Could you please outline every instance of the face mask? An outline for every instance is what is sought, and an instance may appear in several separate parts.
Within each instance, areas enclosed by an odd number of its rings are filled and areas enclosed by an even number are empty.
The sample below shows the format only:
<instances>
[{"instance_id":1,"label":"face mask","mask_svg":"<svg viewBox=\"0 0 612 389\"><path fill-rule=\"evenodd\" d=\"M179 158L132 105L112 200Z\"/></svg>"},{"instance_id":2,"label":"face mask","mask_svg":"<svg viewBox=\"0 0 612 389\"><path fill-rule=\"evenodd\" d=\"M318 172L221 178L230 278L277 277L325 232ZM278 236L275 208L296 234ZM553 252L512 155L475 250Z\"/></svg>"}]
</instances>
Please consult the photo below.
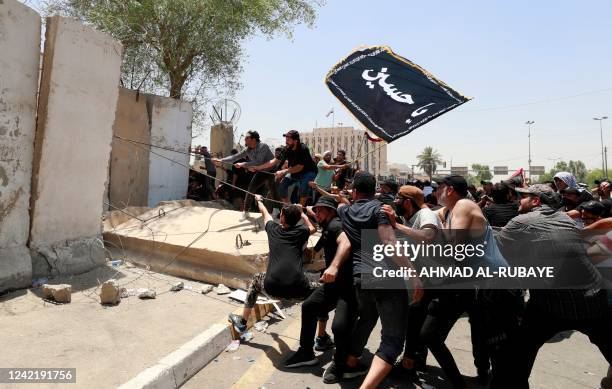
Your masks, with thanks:
<instances>
[{"instance_id":1,"label":"face mask","mask_svg":"<svg viewBox=\"0 0 612 389\"><path fill-rule=\"evenodd\" d=\"M398 204L394 204L394 207L397 215L400 216L404 216L406 212L405 208L403 206L403 202L407 200L403 200Z\"/></svg>"}]
</instances>

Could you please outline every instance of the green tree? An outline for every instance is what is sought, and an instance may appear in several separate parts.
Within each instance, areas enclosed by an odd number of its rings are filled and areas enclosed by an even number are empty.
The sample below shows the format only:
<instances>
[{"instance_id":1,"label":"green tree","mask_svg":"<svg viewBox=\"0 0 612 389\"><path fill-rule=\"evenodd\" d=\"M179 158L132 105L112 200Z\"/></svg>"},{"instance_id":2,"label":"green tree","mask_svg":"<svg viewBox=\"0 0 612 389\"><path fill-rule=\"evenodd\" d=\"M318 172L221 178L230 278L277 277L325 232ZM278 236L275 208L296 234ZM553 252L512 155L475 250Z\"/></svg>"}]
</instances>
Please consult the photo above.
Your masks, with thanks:
<instances>
[{"instance_id":1,"label":"green tree","mask_svg":"<svg viewBox=\"0 0 612 389\"><path fill-rule=\"evenodd\" d=\"M591 187L595 186L594 180L601 180L604 176L602 169L594 169L589 171L585 178L584 182Z\"/></svg>"},{"instance_id":2,"label":"green tree","mask_svg":"<svg viewBox=\"0 0 612 389\"><path fill-rule=\"evenodd\" d=\"M323 5L322 0L242 0L49 0L44 4L47 14L59 14L75 17L114 37L123 43L124 49L121 81L124 86L150 93L160 94L193 102L195 115L200 114L200 119L205 119L205 107L211 92L218 93L223 90L230 94L240 87L238 79L242 69L243 51L241 43L250 36L260 33L270 39L280 32L291 38L294 25L302 23L312 26L316 17L316 6Z\"/></svg>"},{"instance_id":3,"label":"green tree","mask_svg":"<svg viewBox=\"0 0 612 389\"><path fill-rule=\"evenodd\" d=\"M441 155L435 150L432 147L428 146L417 156L418 162L417 166L419 167L431 178L436 171L438 165L442 163Z\"/></svg>"},{"instance_id":4,"label":"green tree","mask_svg":"<svg viewBox=\"0 0 612 389\"><path fill-rule=\"evenodd\" d=\"M587 177L587 170L584 163L578 160L576 161L570 160L569 162L561 161L557 162L549 172L543 175L539 176L538 182L541 183L547 181L552 181L554 176L556 173L564 171L572 173L578 182L584 182Z\"/></svg>"},{"instance_id":5,"label":"green tree","mask_svg":"<svg viewBox=\"0 0 612 389\"><path fill-rule=\"evenodd\" d=\"M481 181L486 180L490 180L494 177L490 170L488 165L472 164L471 168L474 174L469 176L468 181L476 186L479 186Z\"/></svg>"}]
</instances>

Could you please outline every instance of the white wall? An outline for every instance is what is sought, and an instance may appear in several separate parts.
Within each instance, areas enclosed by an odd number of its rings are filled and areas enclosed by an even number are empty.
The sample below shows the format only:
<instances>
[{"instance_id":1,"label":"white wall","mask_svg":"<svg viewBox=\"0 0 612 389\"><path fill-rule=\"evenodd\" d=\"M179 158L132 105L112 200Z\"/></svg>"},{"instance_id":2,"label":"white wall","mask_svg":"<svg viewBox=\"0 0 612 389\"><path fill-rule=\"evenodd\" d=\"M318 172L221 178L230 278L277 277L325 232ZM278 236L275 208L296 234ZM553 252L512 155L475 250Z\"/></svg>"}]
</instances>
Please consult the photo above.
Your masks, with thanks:
<instances>
[{"instance_id":1,"label":"white wall","mask_svg":"<svg viewBox=\"0 0 612 389\"><path fill-rule=\"evenodd\" d=\"M26 245L29 232L29 214L33 145L36 122L36 103L38 84L40 53L40 38L41 20L39 15L28 7L14 0L4 0L0 5L0 291L29 285L31 281L31 259Z\"/></svg>"},{"instance_id":2,"label":"white wall","mask_svg":"<svg viewBox=\"0 0 612 389\"><path fill-rule=\"evenodd\" d=\"M68 18L54 17L47 19L45 51L41 84L34 162L32 221L30 240L31 247L63 241L100 235L105 183L107 179L113 126L118 95L122 47L120 43L103 33L94 30Z\"/></svg>"},{"instance_id":3,"label":"white wall","mask_svg":"<svg viewBox=\"0 0 612 389\"><path fill-rule=\"evenodd\" d=\"M148 95L147 102L150 118L151 144L179 150L187 151L191 143L192 108L190 103L170 98ZM186 198L188 182L189 170L182 165L189 165L189 155L174 152L152 147L149 156L149 177L148 206L152 207L165 200L177 200ZM153 153L160 154L181 164L174 163Z\"/></svg>"}]
</instances>

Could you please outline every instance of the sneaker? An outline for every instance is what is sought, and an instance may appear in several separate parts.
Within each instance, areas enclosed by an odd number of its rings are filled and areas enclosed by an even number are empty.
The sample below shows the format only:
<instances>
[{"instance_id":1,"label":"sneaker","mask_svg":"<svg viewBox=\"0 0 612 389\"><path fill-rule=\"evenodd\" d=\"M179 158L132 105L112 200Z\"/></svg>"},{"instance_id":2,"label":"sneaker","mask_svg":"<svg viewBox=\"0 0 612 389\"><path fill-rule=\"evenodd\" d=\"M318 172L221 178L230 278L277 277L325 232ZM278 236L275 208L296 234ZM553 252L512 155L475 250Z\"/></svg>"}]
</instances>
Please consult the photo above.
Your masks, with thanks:
<instances>
[{"instance_id":1,"label":"sneaker","mask_svg":"<svg viewBox=\"0 0 612 389\"><path fill-rule=\"evenodd\" d=\"M234 329L239 333L242 333L246 331L247 327L247 323L245 319L242 316L234 314L230 314L228 318L233 325Z\"/></svg>"},{"instance_id":2,"label":"sneaker","mask_svg":"<svg viewBox=\"0 0 612 389\"><path fill-rule=\"evenodd\" d=\"M323 351L328 350L334 347L334 343L331 337L326 333L321 337L317 337L315 340L315 344L314 349L317 351Z\"/></svg>"},{"instance_id":3,"label":"sneaker","mask_svg":"<svg viewBox=\"0 0 612 389\"><path fill-rule=\"evenodd\" d=\"M248 218L248 214L247 212L243 212L239 219L238 220L239 222L243 222L247 220Z\"/></svg>"},{"instance_id":4,"label":"sneaker","mask_svg":"<svg viewBox=\"0 0 612 389\"><path fill-rule=\"evenodd\" d=\"M350 379L366 375L370 367L360 362L358 362L358 364L354 367L345 366L342 373L342 378L345 379Z\"/></svg>"},{"instance_id":5,"label":"sneaker","mask_svg":"<svg viewBox=\"0 0 612 389\"><path fill-rule=\"evenodd\" d=\"M287 368L295 368L305 366L310 366L318 364L318 360L317 359L312 351L307 351L301 348L299 348L294 354L285 361L284 366Z\"/></svg>"},{"instance_id":6,"label":"sneaker","mask_svg":"<svg viewBox=\"0 0 612 389\"><path fill-rule=\"evenodd\" d=\"M342 373L340 369L336 366L335 362L332 361L330 365L326 368L323 374L323 382L326 384L331 384L338 383L342 377Z\"/></svg>"}]
</instances>

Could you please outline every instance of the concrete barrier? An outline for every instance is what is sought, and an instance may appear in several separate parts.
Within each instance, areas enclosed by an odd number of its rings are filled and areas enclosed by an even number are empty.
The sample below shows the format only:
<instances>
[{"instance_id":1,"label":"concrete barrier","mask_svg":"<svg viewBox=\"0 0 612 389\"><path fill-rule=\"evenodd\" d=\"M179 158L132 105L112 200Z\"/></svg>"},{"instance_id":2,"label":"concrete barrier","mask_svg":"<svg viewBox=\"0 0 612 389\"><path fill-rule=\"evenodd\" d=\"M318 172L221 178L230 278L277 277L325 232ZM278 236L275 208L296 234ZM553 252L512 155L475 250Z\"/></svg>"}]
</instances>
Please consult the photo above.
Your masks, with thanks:
<instances>
[{"instance_id":1,"label":"concrete barrier","mask_svg":"<svg viewBox=\"0 0 612 389\"><path fill-rule=\"evenodd\" d=\"M41 18L35 11L15 0L5 0L0 3L0 238L0 291L28 286L31 282L32 271L30 254L26 246L30 227L29 216L33 147L36 123L36 105L39 75Z\"/></svg>"},{"instance_id":2,"label":"concrete barrier","mask_svg":"<svg viewBox=\"0 0 612 389\"><path fill-rule=\"evenodd\" d=\"M54 16L47 19L45 49L38 107L38 119L34 155L32 187L30 246L32 250L34 274L79 273L104 262L104 249L100 239L102 228L103 198L107 179L113 126L118 95L122 48L121 44L107 35L84 25L73 19Z\"/></svg>"}]
</instances>

